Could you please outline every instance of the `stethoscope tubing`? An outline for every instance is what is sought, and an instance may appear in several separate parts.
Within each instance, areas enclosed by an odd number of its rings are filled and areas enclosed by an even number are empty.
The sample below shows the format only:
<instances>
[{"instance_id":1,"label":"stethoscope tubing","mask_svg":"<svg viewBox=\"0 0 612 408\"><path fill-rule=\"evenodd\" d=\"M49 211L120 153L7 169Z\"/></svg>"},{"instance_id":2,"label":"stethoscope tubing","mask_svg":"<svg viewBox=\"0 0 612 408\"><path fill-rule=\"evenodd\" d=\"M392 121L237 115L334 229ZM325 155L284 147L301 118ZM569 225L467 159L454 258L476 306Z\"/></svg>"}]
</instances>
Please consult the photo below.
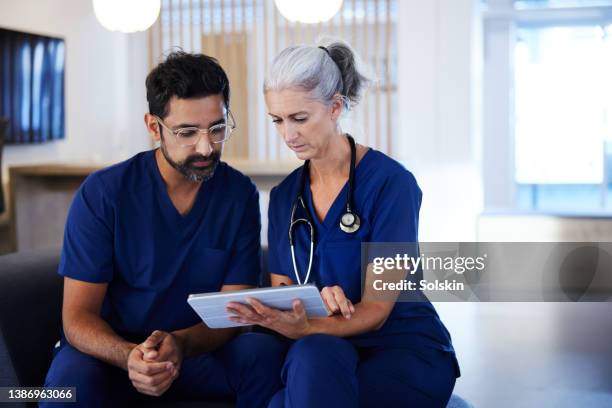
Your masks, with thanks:
<instances>
[{"instance_id":1,"label":"stethoscope tubing","mask_svg":"<svg viewBox=\"0 0 612 408\"><path fill-rule=\"evenodd\" d=\"M308 171L309 161L307 160L302 167L298 192L291 209L291 215L289 229L288 233L293 267L296 279L299 285L308 283L311 271L314 255L315 232L311 214L306 206L302 195L305 185L306 176ZM310 247L308 267L304 282L301 280L297 265L295 254L295 246L293 238L293 231L295 226L300 223L304 223L309 227L310 237ZM349 174L347 198L346 205L346 214L353 214L358 220L358 216L352 212L354 180L354 174L356 162L356 151L354 139L348 133L347 136L351 149L351 156ZM299 203L301 205L307 217L295 219L295 215ZM341 224L341 229L348 233L355 232L359 227L358 223L354 230L346 231Z\"/></svg>"}]
</instances>

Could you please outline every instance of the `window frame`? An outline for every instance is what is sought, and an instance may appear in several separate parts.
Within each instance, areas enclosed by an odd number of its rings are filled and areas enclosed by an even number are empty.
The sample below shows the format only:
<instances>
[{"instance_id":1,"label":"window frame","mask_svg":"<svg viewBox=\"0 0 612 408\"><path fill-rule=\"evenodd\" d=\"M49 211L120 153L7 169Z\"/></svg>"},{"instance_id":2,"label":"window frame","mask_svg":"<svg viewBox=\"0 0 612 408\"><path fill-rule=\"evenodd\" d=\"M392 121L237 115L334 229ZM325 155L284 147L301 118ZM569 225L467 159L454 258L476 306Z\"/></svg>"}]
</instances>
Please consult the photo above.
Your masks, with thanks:
<instances>
[{"instance_id":1,"label":"window frame","mask_svg":"<svg viewBox=\"0 0 612 408\"><path fill-rule=\"evenodd\" d=\"M486 212L504 212L537 213L563 215L565 211L547 210L532 208L526 210L519 207L518 190L520 186L515 180L514 75L514 52L518 28L540 28L566 26L608 25L612 23L612 3L608 6L516 8L513 0L489 0L484 7L482 15L483 33L483 158L482 167L483 172L484 206ZM612 215L612 209L608 195L610 181L604 157L603 181L600 185L601 199L599 208L572 211L571 215L581 216L600 215Z\"/></svg>"}]
</instances>

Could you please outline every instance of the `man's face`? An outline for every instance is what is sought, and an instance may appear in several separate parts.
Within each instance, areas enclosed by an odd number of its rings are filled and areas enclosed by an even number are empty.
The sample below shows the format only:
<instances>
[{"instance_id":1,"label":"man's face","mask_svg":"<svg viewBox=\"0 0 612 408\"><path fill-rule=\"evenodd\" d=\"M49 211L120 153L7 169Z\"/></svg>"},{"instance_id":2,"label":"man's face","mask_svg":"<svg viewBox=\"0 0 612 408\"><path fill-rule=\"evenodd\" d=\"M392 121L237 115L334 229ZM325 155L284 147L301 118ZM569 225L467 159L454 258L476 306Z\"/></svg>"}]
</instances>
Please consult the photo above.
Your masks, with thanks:
<instances>
[{"instance_id":1,"label":"man's face","mask_svg":"<svg viewBox=\"0 0 612 408\"><path fill-rule=\"evenodd\" d=\"M184 147L174 134L160 126L161 150L164 157L171 166L187 178L195 182L206 181L212 177L221 157L223 147L223 143L214 144L209 142L208 136L202 134L199 141L195 145ZM169 128L175 131L181 128L194 127L205 129L220 123L225 123L226 117L226 112L222 95L213 95L205 97L186 99L181 99L174 96L169 100L169 113L163 120L164 124Z\"/></svg>"}]
</instances>

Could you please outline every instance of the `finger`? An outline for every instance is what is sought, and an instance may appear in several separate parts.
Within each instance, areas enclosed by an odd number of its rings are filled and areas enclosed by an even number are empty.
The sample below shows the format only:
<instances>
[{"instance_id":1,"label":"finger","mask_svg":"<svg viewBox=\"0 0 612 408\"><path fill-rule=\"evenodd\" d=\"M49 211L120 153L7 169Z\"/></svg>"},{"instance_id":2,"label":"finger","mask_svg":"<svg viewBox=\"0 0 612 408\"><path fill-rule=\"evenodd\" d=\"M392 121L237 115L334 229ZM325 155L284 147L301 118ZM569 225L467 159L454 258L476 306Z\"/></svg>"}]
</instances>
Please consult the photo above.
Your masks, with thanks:
<instances>
[{"instance_id":1,"label":"finger","mask_svg":"<svg viewBox=\"0 0 612 408\"><path fill-rule=\"evenodd\" d=\"M144 349L147 351L144 351L144 360L147 361L152 362L158 359L161 361L162 361L162 359L157 357L160 357L158 351L154 349Z\"/></svg>"},{"instance_id":2,"label":"finger","mask_svg":"<svg viewBox=\"0 0 612 408\"><path fill-rule=\"evenodd\" d=\"M144 356L144 351L142 347L140 346L136 346L129 352L128 357L128 367L131 360L142 360Z\"/></svg>"},{"instance_id":3,"label":"finger","mask_svg":"<svg viewBox=\"0 0 612 408\"><path fill-rule=\"evenodd\" d=\"M346 319L350 319L351 315L350 306L350 301L342 294L335 293L335 297L336 301L339 306L340 306L340 310L342 314Z\"/></svg>"},{"instance_id":4,"label":"finger","mask_svg":"<svg viewBox=\"0 0 612 408\"><path fill-rule=\"evenodd\" d=\"M276 310L266 306L257 300L253 298L247 298L248 303L260 316L265 317L273 315L276 311Z\"/></svg>"},{"instance_id":5,"label":"finger","mask_svg":"<svg viewBox=\"0 0 612 408\"><path fill-rule=\"evenodd\" d=\"M144 385L138 383L134 383L134 381L132 384L137 391L142 394L152 396L157 396L154 392L151 387L148 387Z\"/></svg>"},{"instance_id":6,"label":"finger","mask_svg":"<svg viewBox=\"0 0 612 408\"><path fill-rule=\"evenodd\" d=\"M243 316L243 312L242 311L229 306L226 306L226 312L231 315L229 316L235 317L239 317Z\"/></svg>"},{"instance_id":7,"label":"finger","mask_svg":"<svg viewBox=\"0 0 612 408\"><path fill-rule=\"evenodd\" d=\"M175 364L178 362L178 357L176 353L170 350L162 350L160 349L159 355L157 359L159 361L167 362L171 362Z\"/></svg>"},{"instance_id":8,"label":"finger","mask_svg":"<svg viewBox=\"0 0 612 408\"><path fill-rule=\"evenodd\" d=\"M152 375L145 375L136 371L132 370L129 371L128 375L130 379L133 383L137 383L143 386L150 387L154 387L160 384L168 379L173 377L175 373L175 369L171 369Z\"/></svg>"},{"instance_id":9,"label":"finger","mask_svg":"<svg viewBox=\"0 0 612 408\"><path fill-rule=\"evenodd\" d=\"M155 386L151 386L146 384L144 384L137 382L132 382L133 385L140 393L152 396L160 396L168 390L175 378L171 377L159 384Z\"/></svg>"},{"instance_id":10,"label":"finger","mask_svg":"<svg viewBox=\"0 0 612 408\"><path fill-rule=\"evenodd\" d=\"M168 361L162 362L147 362L141 359L135 358L128 362L128 369L133 370L142 374L148 375L152 375L171 369L174 365L173 363Z\"/></svg>"},{"instance_id":11,"label":"finger","mask_svg":"<svg viewBox=\"0 0 612 408\"><path fill-rule=\"evenodd\" d=\"M304 306L302 301L298 299L299 300L294 300L292 304L294 313L298 316L296 317L301 317L305 316L305 311Z\"/></svg>"},{"instance_id":12,"label":"finger","mask_svg":"<svg viewBox=\"0 0 612 408\"><path fill-rule=\"evenodd\" d=\"M231 315L228 319L234 322L240 323L242 324L251 325L262 324L262 323L258 321L254 321L244 317L232 316Z\"/></svg>"},{"instance_id":13,"label":"finger","mask_svg":"<svg viewBox=\"0 0 612 408\"><path fill-rule=\"evenodd\" d=\"M242 323L255 324L255 321L248 316L246 316L237 311L228 308L227 310L230 315L228 318L229 320L238 322Z\"/></svg>"},{"instance_id":14,"label":"finger","mask_svg":"<svg viewBox=\"0 0 612 408\"><path fill-rule=\"evenodd\" d=\"M324 291L321 292L324 301L329 310L332 314L339 312L340 308L336 301L336 300L332 292L328 290L326 292L324 287Z\"/></svg>"},{"instance_id":15,"label":"finger","mask_svg":"<svg viewBox=\"0 0 612 408\"><path fill-rule=\"evenodd\" d=\"M351 315L351 307L350 309L351 302L346 296L343 290L340 286L335 286L331 289L333 294L336 302L339 306L341 312L345 318L350 319Z\"/></svg>"},{"instance_id":16,"label":"finger","mask_svg":"<svg viewBox=\"0 0 612 408\"><path fill-rule=\"evenodd\" d=\"M154 396L160 396L164 394L170 387L176 378L174 376L156 386L154 392L155 392Z\"/></svg>"},{"instance_id":17,"label":"finger","mask_svg":"<svg viewBox=\"0 0 612 408\"><path fill-rule=\"evenodd\" d=\"M158 346L164 339L167 335L167 333L162 331L156 330L145 340L142 345L147 348L154 348Z\"/></svg>"},{"instance_id":18,"label":"finger","mask_svg":"<svg viewBox=\"0 0 612 408\"><path fill-rule=\"evenodd\" d=\"M323 300L325 305L327 308L329 312L333 313L332 306L329 301L329 289L328 287L324 287L321 291L321 296Z\"/></svg>"},{"instance_id":19,"label":"finger","mask_svg":"<svg viewBox=\"0 0 612 408\"><path fill-rule=\"evenodd\" d=\"M170 361L176 364L179 360L179 352L176 345L173 341L170 340L162 342L162 343L159 349L159 361ZM166 339L172 339L169 335Z\"/></svg>"},{"instance_id":20,"label":"finger","mask_svg":"<svg viewBox=\"0 0 612 408\"><path fill-rule=\"evenodd\" d=\"M250 305L237 302L229 302L226 307L226 308L230 308L240 312L242 314L255 313L254 309L250 306Z\"/></svg>"},{"instance_id":21,"label":"finger","mask_svg":"<svg viewBox=\"0 0 612 408\"><path fill-rule=\"evenodd\" d=\"M255 320L260 315L250 306L235 302L230 302L226 308L227 312L233 313L239 316L244 317Z\"/></svg>"},{"instance_id":22,"label":"finger","mask_svg":"<svg viewBox=\"0 0 612 408\"><path fill-rule=\"evenodd\" d=\"M170 378L166 381L160 384L156 387L158 391L157 397L158 396L160 396L166 392L170 387L175 380L178 375L177 373L177 375Z\"/></svg>"}]
</instances>

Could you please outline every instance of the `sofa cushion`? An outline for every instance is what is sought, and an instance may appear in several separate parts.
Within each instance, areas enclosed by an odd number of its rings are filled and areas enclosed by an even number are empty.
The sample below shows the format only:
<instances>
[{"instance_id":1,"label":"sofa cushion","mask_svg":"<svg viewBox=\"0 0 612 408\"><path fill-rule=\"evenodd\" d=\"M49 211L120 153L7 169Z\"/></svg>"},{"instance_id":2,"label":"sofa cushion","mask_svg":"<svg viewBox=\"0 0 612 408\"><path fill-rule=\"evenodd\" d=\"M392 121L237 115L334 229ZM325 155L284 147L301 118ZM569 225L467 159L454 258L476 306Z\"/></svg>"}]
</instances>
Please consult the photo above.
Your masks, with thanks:
<instances>
[{"instance_id":1,"label":"sofa cushion","mask_svg":"<svg viewBox=\"0 0 612 408\"><path fill-rule=\"evenodd\" d=\"M61 319L62 290L63 280L57 273L59 258L59 249L27 251L0 256L0 332L2 336L4 349L0 355L11 360L14 378L20 386L42 386L51 358L52 350L60 335ZM5 378L0 377L4 381L11 380L10 373L3 373Z\"/></svg>"}]
</instances>

